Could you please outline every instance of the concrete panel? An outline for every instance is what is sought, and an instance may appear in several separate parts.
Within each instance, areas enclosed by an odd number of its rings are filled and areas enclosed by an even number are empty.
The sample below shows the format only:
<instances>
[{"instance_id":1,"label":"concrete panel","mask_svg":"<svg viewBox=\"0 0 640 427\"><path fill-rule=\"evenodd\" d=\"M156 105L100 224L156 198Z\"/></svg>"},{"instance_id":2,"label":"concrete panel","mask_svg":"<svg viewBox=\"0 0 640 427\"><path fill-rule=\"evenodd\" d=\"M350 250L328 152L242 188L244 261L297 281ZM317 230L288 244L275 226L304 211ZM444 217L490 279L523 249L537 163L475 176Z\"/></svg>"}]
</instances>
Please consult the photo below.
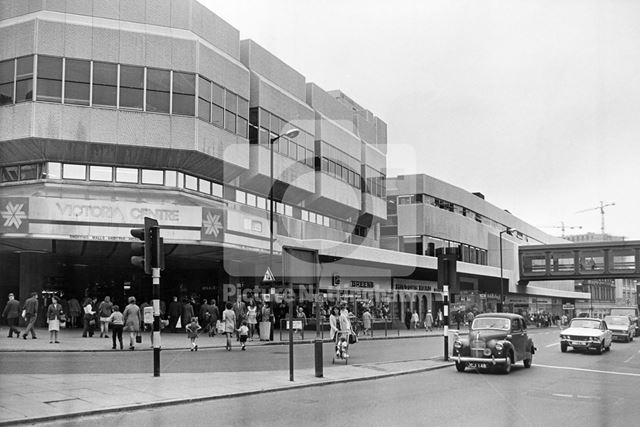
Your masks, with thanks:
<instances>
[{"instance_id":1,"label":"concrete panel","mask_svg":"<svg viewBox=\"0 0 640 427\"><path fill-rule=\"evenodd\" d=\"M386 157L384 154L377 150L378 146L375 150L371 145L362 142L363 152L362 162L367 165L377 170L382 172L386 167Z\"/></svg>"},{"instance_id":2,"label":"concrete panel","mask_svg":"<svg viewBox=\"0 0 640 427\"><path fill-rule=\"evenodd\" d=\"M17 56L16 51L16 36L15 32L18 26L10 26L12 27L0 28L0 60L14 58Z\"/></svg>"},{"instance_id":3,"label":"concrete panel","mask_svg":"<svg viewBox=\"0 0 640 427\"><path fill-rule=\"evenodd\" d=\"M91 128L90 139L93 142L108 143L117 143L118 129L118 113L115 109L91 108Z\"/></svg>"},{"instance_id":4,"label":"concrete panel","mask_svg":"<svg viewBox=\"0 0 640 427\"><path fill-rule=\"evenodd\" d=\"M93 31L91 27L67 24L65 27L65 56L73 58L90 59L92 58L93 46Z\"/></svg>"},{"instance_id":5,"label":"concrete panel","mask_svg":"<svg viewBox=\"0 0 640 427\"><path fill-rule=\"evenodd\" d=\"M146 11L146 0L128 0L120 2L120 20L124 21L128 21L141 23L145 23Z\"/></svg>"},{"instance_id":6,"label":"concrete panel","mask_svg":"<svg viewBox=\"0 0 640 427\"><path fill-rule=\"evenodd\" d=\"M8 1L7 7L9 10L7 15L0 15L5 18L15 17L38 11L43 10L43 0L14 0L12 1Z\"/></svg>"},{"instance_id":7,"label":"concrete panel","mask_svg":"<svg viewBox=\"0 0 640 427\"><path fill-rule=\"evenodd\" d=\"M377 117L375 118L376 136L376 145L383 153L387 154L387 124L383 121Z\"/></svg>"},{"instance_id":8,"label":"concrete panel","mask_svg":"<svg viewBox=\"0 0 640 427\"><path fill-rule=\"evenodd\" d=\"M191 29L191 7L194 0L171 0L171 25L173 28L186 29Z\"/></svg>"},{"instance_id":9,"label":"concrete panel","mask_svg":"<svg viewBox=\"0 0 640 427\"><path fill-rule=\"evenodd\" d=\"M199 60L198 69L200 73L209 79L245 98L249 98L249 71L241 65L232 62L222 55L208 48L202 44L198 43L197 48L199 49L198 60Z\"/></svg>"},{"instance_id":10,"label":"concrete panel","mask_svg":"<svg viewBox=\"0 0 640 427\"><path fill-rule=\"evenodd\" d=\"M22 56L35 53L35 38L36 20L10 27L14 29L15 45L15 56Z\"/></svg>"},{"instance_id":11,"label":"concrete panel","mask_svg":"<svg viewBox=\"0 0 640 427\"><path fill-rule=\"evenodd\" d=\"M47 0L44 5L44 9L47 10L64 13L66 10L66 0Z\"/></svg>"},{"instance_id":12,"label":"concrete panel","mask_svg":"<svg viewBox=\"0 0 640 427\"><path fill-rule=\"evenodd\" d=\"M7 19L11 18L15 16L14 13L13 0L0 0L0 17L2 17L2 19Z\"/></svg>"},{"instance_id":13,"label":"concrete panel","mask_svg":"<svg viewBox=\"0 0 640 427\"><path fill-rule=\"evenodd\" d=\"M64 24L39 20L38 22L37 39L37 53L56 56L64 56L64 37L65 33Z\"/></svg>"},{"instance_id":14,"label":"concrete panel","mask_svg":"<svg viewBox=\"0 0 640 427\"><path fill-rule=\"evenodd\" d=\"M326 198L337 202L355 210L360 210L361 206L361 191L349 185L342 181L323 173L317 174L319 185L317 188L318 192L318 196Z\"/></svg>"},{"instance_id":15,"label":"concrete panel","mask_svg":"<svg viewBox=\"0 0 640 427\"><path fill-rule=\"evenodd\" d=\"M66 0L66 13L77 14L79 15L92 16L93 12L93 5L91 1L83 0ZM49 3L49 0L46 2Z\"/></svg>"},{"instance_id":16,"label":"concrete panel","mask_svg":"<svg viewBox=\"0 0 640 427\"><path fill-rule=\"evenodd\" d=\"M206 123L197 119L197 150L216 158L221 159L228 163L232 164L245 169L249 169L249 146L248 141L231 134L219 128Z\"/></svg>"},{"instance_id":17,"label":"concrete panel","mask_svg":"<svg viewBox=\"0 0 640 427\"><path fill-rule=\"evenodd\" d=\"M112 19L118 19L120 12L120 0L93 0L93 16L98 17Z\"/></svg>"},{"instance_id":18,"label":"concrete panel","mask_svg":"<svg viewBox=\"0 0 640 427\"><path fill-rule=\"evenodd\" d=\"M338 148L356 159L360 160L362 156L361 143L359 138L332 122L321 117L320 124L320 134L315 136L322 140Z\"/></svg>"},{"instance_id":19,"label":"concrete panel","mask_svg":"<svg viewBox=\"0 0 640 427\"><path fill-rule=\"evenodd\" d=\"M58 139L61 137L60 126L61 128L62 110L62 104L36 103L34 105L35 112L34 117L35 117L34 121L35 125L34 132L35 137Z\"/></svg>"},{"instance_id":20,"label":"concrete panel","mask_svg":"<svg viewBox=\"0 0 640 427\"><path fill-rule=\"evenodd\" d=\"M306 102L315 109L347 130L353 133L353 113L351 109L339 102L332 96L315 84L313 83L307 83Z\"/></svg>"},{"instance_id":21,"label":"concrete panel","mask_svg":"<svg viewBox=\"0 0 640 427\"><path fill-rule=\"evenodd\" d=\"M260 106L265 109L296 125L298 127L312 134L315 134L315 112L305 103L293 99L263 80L259 80L259 88Z\"/></svg>"},{"instance_id":22,"label":"concrete panel","mask_svg":"<svg viewBox=\"0 0 640 427\"><path fill-rule=\"evenodd\" d=\"M252 40L241 40L241 60L246 67L272 82L277 86L282 88L300 100L306 103L306 88L305 77L278 58Z\"/></svg>"},{"instance_id":23,"label":"concrete panel","mask_svg":"<svg viewBox=\"0 0 640 427\"><path fill-rule=\"evenodd\" d=\"M194 118L177 116L171 116L171 129L170 133L171 143L171 148L176 148L192 150L196 148L195 123L198 119Z\"/></svg>"},{"instance_id":24,"label":"concrete panel","mask_svg":"<svg viewBox=\"0 0 640 427\"><path fill-rule=\"evenodd\" d=\"M171 39L167 37L150 34L145 35L145 46L146 66L155 67L168 69L172 69L171 50Z\"/></svg>"},{"instance_id":25,"label":"concrete panel","mask_svg":"<svg viewBox=\"0 0 640 427\"><path fill-rule=\"evenodd\" d=\"M147 113L144 118L145 120L144 145L149 146L169 148L171 144L170 137L171 121L169 115Z\"/></svg>"},{"instance_id":26,"label":"concrete panel","mask_svg":"<svg viewBox=\"0 0 640 427\"><path fill-rule=\"evenodd\" d=\"M171 25L171 0L146 0L146 22L149 24L158 25L168 27Z\"/></svg>"},{"instance_id":27,"label":"concrete panel","mask_svg":"<svg viewBox=\"0 0 640 427\"><path fill-rule=\"evenodd\" d=\"M142 145L144 141L144 133L145 129L144 124L144 119L145 113L141 112L127 111L118 111L117 136L117 143L120 145Z\"/></svg>"},{"instance_id":28,"label":"concrete panel","mask_svg":"<svg viewBox=\"0 0 640 427\"><path fill-rule=\"evenodd\" d=\"M192 4L192 16L191 20L192 26L192 31L200 36L224 52L236 59L240 59L240 48L239 31L214 13L198 2L194 1Z\"/></svg>"},{"instance_id":29,"label":"concrete panel","mask_svg":"<svg viewBox=\"0 0 640 427\"><path fill-rule=\"evenodd\" d=\"M119 61L121 64L140 65L145 65L145 35L141 33L135 33L127 31L120 31L120 38L119 42L120 50Z\"/></svg>"},{"instance_id":30,"label":"concrete panel","mask_svg":"<svg viewBox=\"0 0 640 427\"><path fill-rule=\"evenodd\" d=\"M372 116L371 119L373 120L367 120L367 118L357 113L354 117L355 119L355 123L356 133L366 142L370 144L376 144L376 131L375 124ZM367 113L366 116L370 116Z\"/></svg>"},{"instance_id":31,"label":"concrete panel","mask_svg":"<svg viewBox=\"0 0 640 427\"><path fill-rule=\"evenodd\" d=\"M61 139L66 140L89 141L91 132L91 109L86 107L66 105L62 106L61 125Z\"/></svg>"},{"instance_id":32,"label":"concrete panel","mask_svg":"<svg viewBox=\"0 0 640 427\"><path fill-rule=\"evenodd\" d=\"M13 139L25 138L33 135L33 119L32 121L34 107L35 103L25 102L16 105L10 108L2 108L8 110L11 114L12 131L11 133Z\"/></svg>"},{"instance_id":33,"label":"concrete panel","mask_svg":"<svg viewBox=\"0 0 640 427\"><path fill-rule=\"evenodd\" d=\"M196 48L197 46L195 42L181 39L171 39L171 53L172 69L175 70L195 72L197 68L196 65Z\"/></svg>"},{"instance_id":34,"label":"concrete panel","mask_svg":"<svg viewBox=\"0 0 640 427\"><path fill-rule=\"evenodd\" d=\"M15 139L14 134L14 120L15 114L14 107L4 107L0 109L0 140L8 140Z\"/></svg>"},{"instance_id":35,"label":"concrete panel","mask_svg":"<svg viewBox=\"0 0 640 427\"><path fill-rule=\"evenodd\" d=\"M112 62L117 63L120 57L120 32L117 30L94 27L93 30L92 45L93 59L99 61Z\"/></svg>"}]
</instances>

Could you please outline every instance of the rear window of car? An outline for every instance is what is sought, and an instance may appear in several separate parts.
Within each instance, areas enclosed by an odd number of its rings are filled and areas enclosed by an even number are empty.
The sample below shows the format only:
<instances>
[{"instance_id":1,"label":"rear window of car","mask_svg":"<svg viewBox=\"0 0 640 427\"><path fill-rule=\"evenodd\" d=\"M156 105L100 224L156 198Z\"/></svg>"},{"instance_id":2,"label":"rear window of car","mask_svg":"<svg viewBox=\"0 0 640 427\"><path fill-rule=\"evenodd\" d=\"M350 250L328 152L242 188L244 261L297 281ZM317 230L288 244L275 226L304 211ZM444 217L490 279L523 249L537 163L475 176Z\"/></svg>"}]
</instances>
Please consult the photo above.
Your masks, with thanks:
<instances>
[{"instance_id":1,"label":"rear window of car","mask_svg":"<svg viewBox=\"0 0 640 427\"><path fill-rule=\"evenodd\" d=\"M630 319L626 316L606 316L604 320L609 325L629 325L630 323Z\"/></svg>"}]
</instances>

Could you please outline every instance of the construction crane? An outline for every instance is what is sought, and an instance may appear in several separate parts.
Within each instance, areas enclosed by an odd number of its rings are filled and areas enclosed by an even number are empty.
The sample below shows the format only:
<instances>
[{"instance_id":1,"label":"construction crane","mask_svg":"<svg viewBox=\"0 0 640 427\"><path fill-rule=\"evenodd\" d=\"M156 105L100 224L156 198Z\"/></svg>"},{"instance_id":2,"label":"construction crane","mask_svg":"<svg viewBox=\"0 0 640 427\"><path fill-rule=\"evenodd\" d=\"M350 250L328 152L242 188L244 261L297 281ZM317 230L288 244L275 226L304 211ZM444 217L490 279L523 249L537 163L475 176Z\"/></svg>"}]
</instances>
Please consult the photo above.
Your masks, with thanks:
<instances>
[{"instance_id":1,"label":"construction crane","mask_svg":"<svg viewBox=\"0 0 640 427\"><path fill-rule=\"evenodd\" d=\"M564 222L562 221L561 220L559 227L558 225L550 226L542 226L539 228L560 228L562 233L562 236L560 237L564 238L565 236L565 230L568 229L582 229L582 226L566 226Z\"/></svg>"},{"instance_id":2,"label":"construction crane","mask_svg":"<svg viewBox=\"0 0 640 427\"><path fill-rule=\"evenodd\" d=\"M614 206L615 204L614 202L606 203L606 204L602 201L600 201L600 206L583 210L582 210L575 213L581 213L590 211L595 210L600 210L601 216L601 233L604 237L605 233L605 213L604 209L605 207Z\"/></svg>"}]
</instances>

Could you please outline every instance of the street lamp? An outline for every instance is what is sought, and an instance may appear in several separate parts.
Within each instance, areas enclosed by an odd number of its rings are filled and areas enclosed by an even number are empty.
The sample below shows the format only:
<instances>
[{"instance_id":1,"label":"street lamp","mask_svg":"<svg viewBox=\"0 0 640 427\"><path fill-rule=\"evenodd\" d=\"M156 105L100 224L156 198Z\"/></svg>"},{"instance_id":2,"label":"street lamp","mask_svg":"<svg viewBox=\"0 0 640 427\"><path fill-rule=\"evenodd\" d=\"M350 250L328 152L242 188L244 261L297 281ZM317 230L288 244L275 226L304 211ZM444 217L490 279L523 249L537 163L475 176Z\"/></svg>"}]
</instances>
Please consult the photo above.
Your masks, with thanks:
<instances>
[{"instance_id":1,"label":"street lamp","mask_svg":"<svg viewBox=\"0 0 640 427\"><path fill-rule=\"evenodd\" d=\"M504 289L503 268L503 256L502 239L502 235L505 233L511 234L514 230L508 227L499 233L499 237L500 267L500 311L504 312Z\"/></svg>"},{"instance_id":2,"label":"street lamp","mask_svg":"<svg viewBox=\"0 0 640 427\"><path fill-rule=\"evenodd\" d=\"M274 145L281 137L294 138L300 133L300 129L294 128L285 132L270 139L270 177L269 200L269 214L270 234L269 265L269 269L273 275L273 259L274 223L274 202L273 198L274 180ZM275 301L271 300L271 314L275 316ZM271 295L272 300L276 295Z\"/></svg>"}]
</instances>

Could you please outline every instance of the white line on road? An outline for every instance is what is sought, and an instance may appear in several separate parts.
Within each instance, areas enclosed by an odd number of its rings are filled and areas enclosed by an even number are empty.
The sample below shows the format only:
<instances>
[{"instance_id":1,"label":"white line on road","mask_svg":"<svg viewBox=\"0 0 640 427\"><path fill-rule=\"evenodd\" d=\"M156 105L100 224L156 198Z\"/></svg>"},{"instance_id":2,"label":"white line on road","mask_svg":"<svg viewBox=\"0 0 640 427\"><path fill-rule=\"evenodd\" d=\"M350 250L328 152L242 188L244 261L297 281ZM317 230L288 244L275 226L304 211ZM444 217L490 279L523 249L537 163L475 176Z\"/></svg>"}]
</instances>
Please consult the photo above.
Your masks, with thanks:
<instances>
[{"instance_id":1,"label":"white line on road","mask_svg":"<svg viewBox=\"0 0 640 427\"><path fill-rule=\"evenodd\" d=\"M635 355L635 354L633 355L626 360L625 359L624 363L627 363L632 360ZM640 353L640 351L637 352Z\"/></svg>"},{"instance_id":2,"label":"white line on road","mask_svg":"<svg viewBox=\"0 0 640 427\"><path fill-rule=\"evenodd\" d=\"M607 374L625 376L640 377L640 374L633 373L629 373L610 371L606 371L589 369L581 368L569 367L555 366L536 364L535 367L540 367L553 369L570 370L587 372Z\"/></svg>"},{"instance_id":3,"label":"white line on road","mask_svg":"<svg viewBox=\"0 0 640 427\"><path fill-rule=\"evenodd\" d=\"M573 398L573 395L571 394L565 394L553 393L552 396L560 397Z\"/></svg>"},{"instance_id":4,"label":"white line on road","mask_svg":"<svg viewBox=\"0 0 640 427\"><path fill-rule=\"evenodd\" d=\"M553 393L552 396L558 397L569 398L588 399L597 400L601 400L601 397L597 396L579 395L573 396L575 395L569 394Z\"/></svg>"},{"instance_id":5,"label":"white line on road","mask_svg":"<svg viewBox=\"0 0 640 427\"><path fill-rule=\"evenodd\" d=\"M558 345L561 343L558 342L544 346L547 348L553 347Z\"/></svg>"}]
</instances>

